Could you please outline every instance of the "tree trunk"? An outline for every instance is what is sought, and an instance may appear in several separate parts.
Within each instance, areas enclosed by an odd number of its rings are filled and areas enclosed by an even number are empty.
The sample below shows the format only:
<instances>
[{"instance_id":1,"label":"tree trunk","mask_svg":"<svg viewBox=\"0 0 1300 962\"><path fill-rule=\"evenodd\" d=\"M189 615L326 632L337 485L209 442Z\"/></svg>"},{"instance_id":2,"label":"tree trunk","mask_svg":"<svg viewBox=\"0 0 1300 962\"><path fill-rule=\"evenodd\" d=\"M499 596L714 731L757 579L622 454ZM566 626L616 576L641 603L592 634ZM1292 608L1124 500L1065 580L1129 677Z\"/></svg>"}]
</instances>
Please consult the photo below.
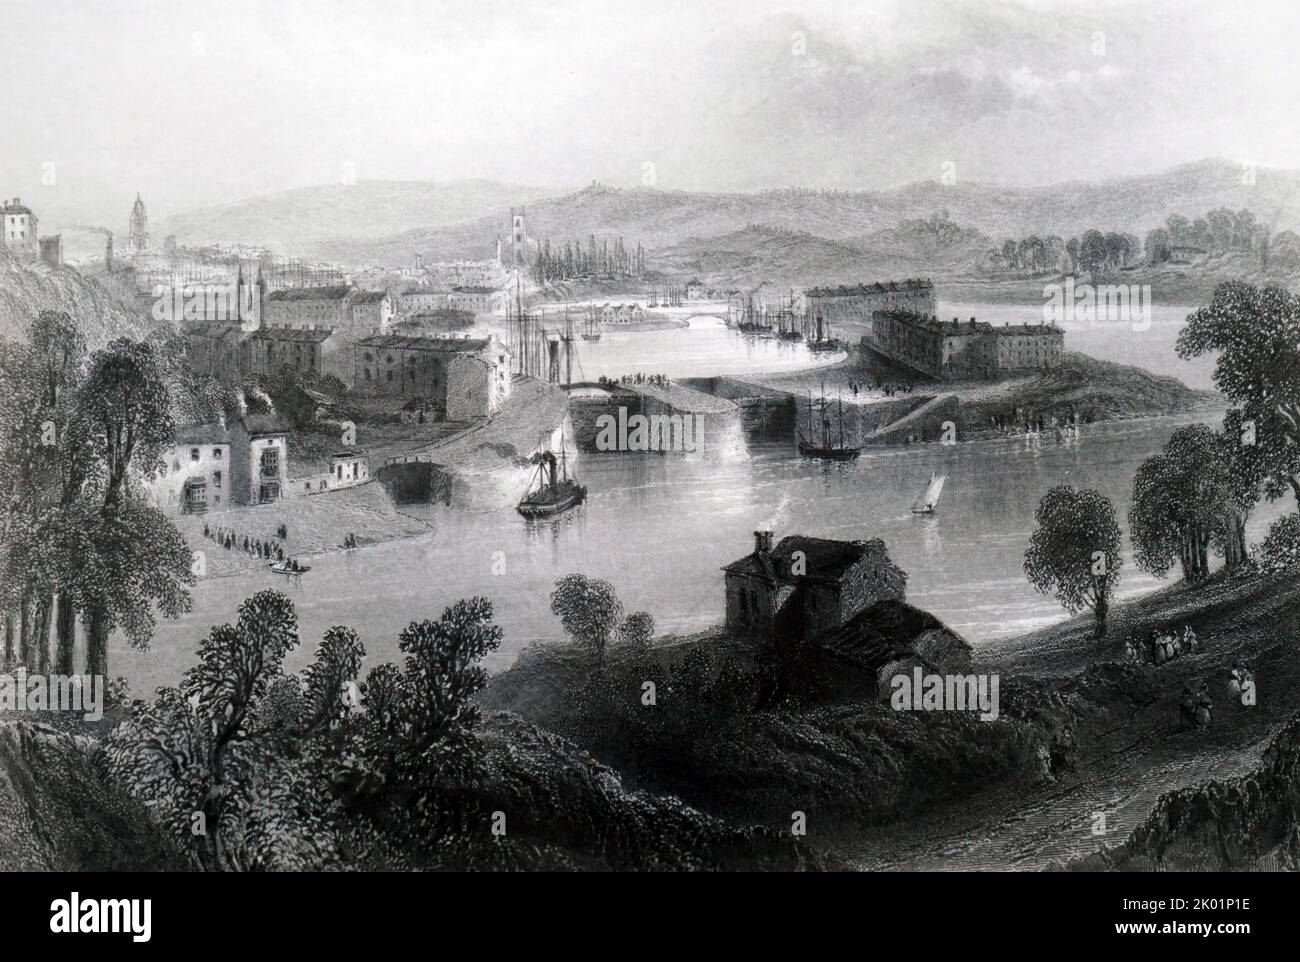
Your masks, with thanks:
<instances>
[{"instance_id":1,"label":"tree trunk","mask_svg":"<svg viewBox=\"0 0 1300 962\"><path fill-rule=\"evenodd\" d=\"M1096 640L1100 641L1104 639L1106 632L1106 621L1108 613L1109 602L1108 595L1103 593L1099 595L1094 607L1095 621L1095 636Z\"/></svg>"},{"instance_id":2,"label":"tree trunk","mask_svg":"<svg viewBox=\"0 0 1300 962\"><path fill-rule=\"evenodd\" d=\"M1228 520L1228 527L1225 537L1225 565L1230 570L1234 570L1247 561L1248 556L1245 536L1246 518L1244 514L1239 512L1234 512Z\"/></svg>"},{"instance_id":3,"label":"tree trunk","mask_svg":"<svg viewBox=\"0 0 1300 962\"><path fill-rule=\"evenodd\" d=\"M53 604L53 594L45 594L37 601L35 647L35 669L41 674L48 674L50 666L49 633L50 623Z\"/></svg>"},{"instance_id":4,"label":"tree trunk","mask_svg":"<svg viewBox=\"0 0 1300 962\"><path fill-rule=\"evenodd\" d=\"M87 630L86 673L93 677L98 677L107 682L107 645L109 632L107 619L101 607L97 604L90 606Z\"/></svg>"},{"instance_id":5,"label":"tree trunk","mask_svg":"<svg viewBox=\"0 0 1300 962\"><path fill-rule=\"evenodd\" d=\"M6 611L5 616L3 662L3 667L7 669L14 663L15 617L13 611Z\"/></svg>"},{"instance_id":6,"label":"tree trunk","mask_svg":"<svg viewBox=\"0 0 1300 962\"><path fill-rule=\"evenodd\" d=\"M56 625L56 648L55 669L58 674L72 675L75 669L74 662L76 611L71 599L64 593L60 593L57 600Z\"/></svg>"},{"instance_id":7,"label":"tree trunk","mask_svg":"<svg viewBox=\"0 0 1300 962\"><path fill-rule=\"evenodd\" d=\"M32 616L32 606L28 592L24 591L20 597L19 606L19 665L30 668L32 664L33 631Z\"/></svg>"}]
</instances>

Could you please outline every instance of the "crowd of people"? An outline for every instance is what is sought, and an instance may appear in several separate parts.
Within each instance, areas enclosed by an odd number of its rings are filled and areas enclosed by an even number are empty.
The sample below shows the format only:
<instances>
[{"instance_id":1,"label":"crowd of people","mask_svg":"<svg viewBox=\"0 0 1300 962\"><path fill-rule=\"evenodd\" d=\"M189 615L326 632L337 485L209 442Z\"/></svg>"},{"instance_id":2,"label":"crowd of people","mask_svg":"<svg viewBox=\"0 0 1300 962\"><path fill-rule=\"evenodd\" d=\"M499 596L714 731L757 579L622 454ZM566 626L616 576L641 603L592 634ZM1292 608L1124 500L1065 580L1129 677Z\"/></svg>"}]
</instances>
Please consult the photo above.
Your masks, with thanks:
<instances>
[{"instance_id":1,"label":"crowd of people","mask_svg":"<svg viewBox=\"0 0 1300 962\"><path fill-rule=\"evenodd\" d=\"M1200 647L1200 642L1195 632L1190 625L1185 625L1181 633L1174 631L1157 631L1141 646L1131 635L1125 640L1125 657L1128 662L1160 665L1183 654L1196 653Z\"/></svg>"},{"instance_id":2,"label":"crowd of people","mask_svg":"<svg viewBox=\"0 0 1300 962\"><path fill-rule=\"evenodd\" d=\"M233 529L219 526L214 527L204 522L203 535L228 550L241 550L253 557L271 561L284 561L285 553L283 542L278 544L271 540L267 540L240 534ZM280 540L286 539L288 534L286 525L280 524L277 533Z\"/></svg>"},{"instance_id":3,"label":"crowd of people","mask_svg":"<svg viewBox=\"0 0 1300 962\"><path fill-rule=\"evenodd\" d=\"M603 375L599 378L599 383L603 385L651 385L659 387L668 387L673 382L664 374L646 374L638 372L634 374L624 374L613 380Z\"/></svg>"}]
</instances>

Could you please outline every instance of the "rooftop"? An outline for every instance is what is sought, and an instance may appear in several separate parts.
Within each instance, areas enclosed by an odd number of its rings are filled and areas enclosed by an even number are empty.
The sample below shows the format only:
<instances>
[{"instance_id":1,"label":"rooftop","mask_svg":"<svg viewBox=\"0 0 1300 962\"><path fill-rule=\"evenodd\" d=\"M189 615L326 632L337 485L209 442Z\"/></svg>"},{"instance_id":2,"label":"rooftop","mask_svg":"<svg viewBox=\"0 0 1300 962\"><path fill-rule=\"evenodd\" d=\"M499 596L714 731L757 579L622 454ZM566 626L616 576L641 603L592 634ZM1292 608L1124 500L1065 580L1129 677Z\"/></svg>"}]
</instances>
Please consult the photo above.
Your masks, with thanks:
<instances>
[{"instance_id":1,"label":"rooftop","mask_svg":"<svg viewBox=\"0 0 1300 962\"><path fill-rule=\"evenodd\" d=\"M284 327L269 326L260 328L251 334L251 338L296 343L320 343L326 340L333 334L333 330L329 328L311 329L295 329Z\"/></svg>"},{"instance_id":2,"label":"rooftop","mask_svg":"<svg viewBox=\"0 0 1300 962\"><path fill-rule=\"evenodd\" d=\"M869 284L860 284L850 287L843 285L835 287L821 287L808 290L805 296L820 297L857 296L873 294L908 292L933 289L932 280L918 278L899 281L876 282Z\"/></svg>"},{"instance_id":3,"label":"rooftop","mask_svg":"<svg viewBox=\"0 0 1300 962\"><path fill-rule=\"evenodd\" d=\"M267 300L278 301L326 301L343 300L354 290L346 285L335 285L318 287L288 288L275 291L267 295Z\"/></svg>"},{"instance_id":4,"label":"rooftop","mask_svg":"<svg viewBox=\"0 0 1300 962\"><path fill-rule=\"evenodd\" d=\"M284 422L277 416L272 414L245 414L239 418L246 431L252 436L286 434L288 429Z\"/></svg>"},{"instance_id":5,"label":"rooftop","mask_svg":"<svg viewBox=\"0 0 1300 962\"><path fill-rule=\"evenodd\" d=\"M760 553L756 551L726 566L724 571L766 577L772 580L794 580L781 572L790 572L795 551L802 552L805 569L804 577L814 580L836 580L848 569L870 554L888 563L886 544L880 539L844 541L793 535L782 539L770 552Z\"/></svg>"},{"instance_id":6,"label":"rooftop","mask_svg":"<svg viewBox=\"0 0 1300 962\"><path fill-rule=\"evenodd\" d=\"M816 642L820 647L871 670L876 670L901 657L918 657L911 644L922 632L934 629L947 630L945 625L931 614L897 600L881 600L859 612L843 624L828 630L817 637Z\"/></svg>"},{"instance_id":7,"label":"rooftop","mask_svg":"<svg viewBox=\"0 0 1300 962\"><path fill-rule=\"evenodd\" d=\"M491 338L459 338L425 337L396 334L381 334L368 336L357 341L357 346L378 350L421 350L440 353L477 353L488 348L491 343Z\"/></svg>"},{"instance_id":8,"label":"rooftop","mask_svg":"<svg viewBox=\"0 0 1300 962\"><path fill-rule=\"evenodd\" d=\"M229 444L229 436L227 430L221 425L217 423L177 424L172 436L174 444L181 445L214 444Z\"/></svg>"},{"instance_id":9,"label":"rooftop","mask_svg":"<svg viewBox=\"0 0 1300 962\"><path fill-rule=\"evenodd\" d=\"M893 310L874 312L873 316L877 315L895 320L945 337L968 336L972 334L1025 335L1063 334L1062 329L1050 324L1025 324L996 326L990 323L978 321L974 318L945 320L908 311Z\"/></svg>"}]
</instances>

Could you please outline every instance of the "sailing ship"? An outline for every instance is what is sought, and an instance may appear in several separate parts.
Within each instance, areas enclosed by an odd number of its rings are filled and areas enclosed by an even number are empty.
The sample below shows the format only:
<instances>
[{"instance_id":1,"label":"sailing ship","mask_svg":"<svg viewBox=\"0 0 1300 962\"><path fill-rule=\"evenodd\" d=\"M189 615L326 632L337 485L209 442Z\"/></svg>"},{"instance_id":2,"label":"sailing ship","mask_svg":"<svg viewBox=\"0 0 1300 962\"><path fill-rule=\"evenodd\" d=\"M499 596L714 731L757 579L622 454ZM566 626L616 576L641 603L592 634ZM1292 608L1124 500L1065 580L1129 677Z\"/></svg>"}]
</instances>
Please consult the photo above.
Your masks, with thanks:
<instances>
[{"instance_id":1,"label":"sailing ship","mask_svg":"<svg viewBox=\"0 0 1300 962\"><path fill-rule=\"evenodd\" d=\"M587 488L579 483L576 477L570 478L567 468L567 457L562 438L559 458L550 450L537 453L531 458L537 469L527 492L517 506L518 512L527 519L537 519L555 516L583 502L587 494Z\"/></svg>"},{"instance_id":2,"label":"sailing ship","mask_svg":"<svg viewBox=\"0 0 1300 962\"><path fill-rule=\"evenodd\" d=\"M934 515L947 475L932 474L926 488L916 500L911 508L912 514L923 515Z\"/></svg>"},{"instance_id":3,"label":"sailing ship","mask_svg":"<svg viewBox=\"0 0 1300 962\"><path fill-rule=\"evenodd\" d=\"M813 331L807 339L808 350L817 352L840 350L839 342L831 336L829 321L824 321L820 314L815 317L815 335Z\"/></svg>"},{"instance_id":4,"label":"sailing ship","mask_svg":"<svg viewBox=\"0 0 1300 962\"><path fill-rule=\"evenodd\" d=\"M803 340L804 335L794 308L794 297L792 289L788 301L784 297L776 313L777 336L781 339L793 341Z\"/></svg>"},{"instance_id":5,"label":"sailing ship","mask_svg":"<svg viewBox=\"0 0 1300 962\"><path fill-rule=\"evenodd\" d=\"M753 334L768 335L772 334L772 326L768 318L766 305L760 305L756 310L753 295L749 293L746 297L742 310L741 319L737 326L740 331Z\"/></svg>"},{"instance_id":6,"label":"sailing ship","mask_svg":"<svg viewBox=\"0 0 1300 962\"><path fill-rule=\"evenodd\" d=\"M844 434L842 398L838 400L838 442L832 444L828 411L830 403L825 396L823 381L821 397L817 405L821 416L821 443L817 444L807 439L813 435L813 399L810 391L808 406L808 437L800 430L798 446L799 453L802 457L838 461L856 460L860 454L860 449L846 444Z\"/></svg>"},{"instance_id":7,"label":"sailing ship","mask_svg":"<svg viewBox=\"0 0 1300 962\"><path fill-rule=\"evenodd\" d=\"M588 308L586 326L582 339L586 341L600 341L601 337L600 324L598 317L598 309L594 306Z\"/></svg>"}]
</instances>

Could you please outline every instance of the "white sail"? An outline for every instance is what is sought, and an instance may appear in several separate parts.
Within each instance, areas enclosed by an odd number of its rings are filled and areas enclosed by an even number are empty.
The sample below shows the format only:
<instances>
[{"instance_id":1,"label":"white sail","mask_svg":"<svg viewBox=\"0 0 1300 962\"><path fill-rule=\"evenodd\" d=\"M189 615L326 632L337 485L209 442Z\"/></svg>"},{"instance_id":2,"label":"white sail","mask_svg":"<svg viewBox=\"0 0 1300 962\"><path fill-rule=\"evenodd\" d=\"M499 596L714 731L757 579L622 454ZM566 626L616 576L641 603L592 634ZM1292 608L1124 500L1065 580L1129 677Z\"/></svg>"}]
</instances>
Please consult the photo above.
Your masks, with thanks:
<instances>
[{"instance_id":1,"label":"white sail","mask_svg":"<svg viewBox=\"0 0 1300 962\"><path fill-rule=\"evenodd\" d=\"M912 510L917 513L927 513L932 512L937 504L946 479L946 475L936 475L932 474L931 478L925 490L913 505Z\"/></svg>"}]
</instances>

